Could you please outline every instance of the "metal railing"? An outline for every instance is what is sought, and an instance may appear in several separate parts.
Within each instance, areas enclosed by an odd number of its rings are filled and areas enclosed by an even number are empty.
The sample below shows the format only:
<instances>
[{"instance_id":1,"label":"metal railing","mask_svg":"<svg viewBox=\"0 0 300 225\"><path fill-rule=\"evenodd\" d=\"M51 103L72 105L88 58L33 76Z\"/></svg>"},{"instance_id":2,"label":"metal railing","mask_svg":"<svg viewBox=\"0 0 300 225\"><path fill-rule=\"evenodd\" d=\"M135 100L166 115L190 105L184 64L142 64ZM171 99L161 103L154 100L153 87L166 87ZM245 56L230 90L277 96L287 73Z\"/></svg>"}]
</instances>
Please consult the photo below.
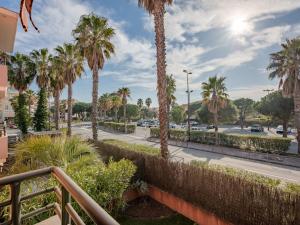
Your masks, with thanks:
<instances>
[{"instance_id":1,"label":"metal railing","mask_svg":"<svg viewBox=\"0 0 300 225\"><path fill-rule=\"evenodd\" d=\"M61 225L75 224L78 225L84 225L84 223L72 206L71 202L72 200L78 203L82 210L98 225L120 225L86 193L61 169L57 167L49 167L46 168L5 177L0 179L0 188L7 185L10 185L10 199L0 203L0 209L3 207L10 206L9 215L9 220L3 223L0 223L0 225L21 225L23 220L30 218L39 214L53 209L61 220ZM61 186L61 188L53 187L23 196L20 194L20 186L23 181L29 180L38 177L42 177L51 174L58 182ZM21 213L22 202L40 195L45 194L55 192L59 203L56 202L23 215Z\"/></svg>"},{"instance_id":2,"label":"metal railing","mask_svg":"<svg viewBox=\"0 0 300 225\"><path fill-rule=\"evenodd\" d=\"M0 123L0 137L5 136L6 136L6 128L3 123Z\"/></svg>"}]
</instances>

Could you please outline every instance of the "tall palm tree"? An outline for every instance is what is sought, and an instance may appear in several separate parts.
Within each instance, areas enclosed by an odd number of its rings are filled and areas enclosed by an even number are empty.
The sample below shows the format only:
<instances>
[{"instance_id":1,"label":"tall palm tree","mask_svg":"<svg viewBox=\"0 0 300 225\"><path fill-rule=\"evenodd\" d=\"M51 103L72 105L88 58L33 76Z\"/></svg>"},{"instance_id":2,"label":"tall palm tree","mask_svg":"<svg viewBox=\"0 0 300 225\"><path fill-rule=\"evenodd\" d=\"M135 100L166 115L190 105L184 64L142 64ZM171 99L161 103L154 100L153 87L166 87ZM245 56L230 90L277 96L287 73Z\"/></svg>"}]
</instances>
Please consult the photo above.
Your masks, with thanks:
<instances>
[{"instance_id":1,"label":"tall palm tree","mask_svg":"<svg viewBox=\"0 0 300 225\"><path fill-rule=\"evenodd\" d=\"M160 135L161 153L162 157L166 159L169 157L168 146L168 127L167 102L167 93L166 86L167 88L166 75L166 54L165 33L164 22L165 4L171 5L173 2L173 0L138 0L138 5L143 8L147 11L154 16L154 19L156 38L155 40L157 49L157 91L159 106Z\"/></svg>"},{"instance_id":2,"label":"tall palm tree","mask_svg":"<svg viewBox=\"0 0 300 225\"><path fill-rule=\"evenodd\" d=\"M111 96L111 98L113 110L115 114L115 121L119 120L118 119L118 111L120 107L122 104L122 100L120 96L114 93Z\"/></svg>"},{"instance_id":3,"label":"tall palm tree","mask_svg":"<svg viewBox=\"0 0 300 225\"><path fill-rule=\"evenodd\" d=\"M143 107L143 99L139 98L137 101L137 105L139 109L140 115L140 119L141 117L141 111Z\"/></svg>"},{"instance_id":4,"label":"tall palm tree","mask_svg":"<svg viewBox=\"0 0 300 225\"><path fill-rule=\"evenodd\" d=\"M282 49L278 52L271 54L271 61L267 69L272 71L269 75L269 79L279 78L280 80L279 84L279 88L282 88L282 93L284 97L293 97L294 103L295 125L297 129L298 152L300 153L300 75L299 71L300 59L300 40L298 37L297 39L287 40L286 43L282 44Z\"/></svg>"},{"instance_id":5,"label":"tall palm tree","mask_svg":"<svg viewBox=\"0 0 300 225\"><path fill-rule=\"evenodd\" d=\"M148 110L149 110L152 103L152 102L151 98L147 98L145 101L146 106L147 104Z\"/></svg>"},{"instance_id":6,"label":"tall palm tree","mask_svg":"<svg viewBox=\"0 0 300 225\"><path fill-rule=\"evenodd\" d=\"M227 88L226 90L225 84L224 82L226 78L224 77L219 77L215 76L209 78L208 82L204 82L202 83L202 87L203 93L202 91L203 104L207 105L208 109L214 116L214 121L215 131L217 134L218 130L218 112L227 105L228 101L228 95L226 92Z\"/></svg>"},{"instance_id":7,"label":"tall palm tree","mask_svg":"<svg viewBox=\"0 0 300 225\"><path fill-rule=\"evenodd\" d=\"M18 53L11 56L9 61L8 74L10 83L19 93L17 105L16 117L18 124L19 128L23 134L26 134L27 132L30 120L29 119L28 111L26 108L26 98L24 93L27 89L30 84L33 80L36 74L35 63L26 55Z\"/></svg>"},{"instance_id":8,"label":"tall palm tree","mask_svg":"<svg viewBox=\"0 0 300 225\"><path fill-rule=\"evenodd\" d=\"M114 55L114 46L111 41L115 34L114 28L109 27L108 22L106 18L100 17L91 13L91 14L82 16L75 30L73 30L73 34L76 40L76 44L80 47L83 52L84 56L87 60L89 68L92 70L93 74L92 106L92 112L91 116L92 122L93 140L97 140L97 105L98 97L99 69L102 70L104 66L106 60L110 58L113 53Z\"/></svg>"},{"instance_id":9,"label":"tall palm tree","mask_svg":"<svg viewBox=\"0 0 300 225\"><path fill-rule=\"evenodd\" d=\"M168 129L169 131L170 117L170 112L171 106L175 104L176 98L174 94L175 94L176 90L176 81L173 77L173 75L167 75L167 95L168 103L167 107L168 121ZM169 138L170 136L170 132L168 132Z\"/></svg>"},{"instance_id":10,"label":"tall palm tree","mask_svg":"<svg viewBox=\"0 0 300 225\"><path fill-rule=\"evenodd\" d=\"M75 81L76 81L77 77L80 77L84 69L83 68L83 58L81 54L80 49L76 46L72 44L66 44L66 42L63 46L59 46L55 49L58 54L59 60L61 60L63 67L64 80L68 87L68 108L67 135L71 137L71 132L72 112L72 86Z\"/></svg>"},{"instance_id":11,"label":"tall palm tree","mask_svg":"<svg viewBox=\"0 0 300 225\"><path fill-rule=\"evenodd\" d=\"M28 111L30 118L31 116L31 106L35 104L37 100L37 97L35 92L29 89L29 91L28 89L25 93L27 101L28 107Z\"/></svg>"},{"instance_id":12,"label":"tall palm tree","mask_svg":"<svg viewBox=\"0 0 300 225\"><path fill-rule=\"evenodd\" d=\"M59 130L60 110L60 98L61 92L64 88L65 86L64 71L64 67L60 58L56 56L57 57L53 57L51 61L51 67L50 86L51 86L54 99L55 111L54 113L55 127L56 130Z\"/></svg>"},{"instance_id":13,"label":"tall palm tree","mask_svg":"<svg viewBox=\"0 0 300 225\"><path fill-rule=\"evenodd\" d=\"M106 118L107 112L107 111L111 110L113 106L112 102L111 95L107 93L103 94L99 99L99 104L101 112L104 112L104 118Z\"/></svg>"},{"instance_id":14,"label":"tall palm tree","mask_svg":"<svg viewBox=\"0 0 300 225\"><path fill-rule=\"evenodd\" d=\"M127 133L127 123L126 112L127 98L129 98L131 94L131 92L129 88L125 87L118 89L118 93L122 100L123 108L124 123L125 125L125 133Z\"/></svg>"}]
</instances>

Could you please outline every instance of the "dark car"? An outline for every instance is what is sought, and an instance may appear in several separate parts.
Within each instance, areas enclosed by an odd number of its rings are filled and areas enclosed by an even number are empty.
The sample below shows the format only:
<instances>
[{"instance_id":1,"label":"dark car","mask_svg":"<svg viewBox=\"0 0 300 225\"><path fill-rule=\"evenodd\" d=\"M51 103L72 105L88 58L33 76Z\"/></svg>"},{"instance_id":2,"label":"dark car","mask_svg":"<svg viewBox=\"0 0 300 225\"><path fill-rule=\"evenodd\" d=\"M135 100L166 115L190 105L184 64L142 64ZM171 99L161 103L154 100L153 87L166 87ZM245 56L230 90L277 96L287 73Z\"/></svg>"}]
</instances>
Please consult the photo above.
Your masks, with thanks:
<instances>
[{"instance_id":1,"label":"dark car","mask_svg":"<svg viewBox=\"0 0 300 225\"><path fill-rule=\"evenodd\" d=\"M211 124L212 125L209 125L205 128L209 130L210 129L215 129L215 126Z\"/></svg>"},{"instance_id":2,"label":"dark car","mask_svg":"<svg viewBox=\"0 0 300 225\"><path fill-rule=\"evenodd\" d=\"M263 132L264 130L264 128L259 124L255 124L251 126L251 132Z\"/></svg>"}]
</instances>

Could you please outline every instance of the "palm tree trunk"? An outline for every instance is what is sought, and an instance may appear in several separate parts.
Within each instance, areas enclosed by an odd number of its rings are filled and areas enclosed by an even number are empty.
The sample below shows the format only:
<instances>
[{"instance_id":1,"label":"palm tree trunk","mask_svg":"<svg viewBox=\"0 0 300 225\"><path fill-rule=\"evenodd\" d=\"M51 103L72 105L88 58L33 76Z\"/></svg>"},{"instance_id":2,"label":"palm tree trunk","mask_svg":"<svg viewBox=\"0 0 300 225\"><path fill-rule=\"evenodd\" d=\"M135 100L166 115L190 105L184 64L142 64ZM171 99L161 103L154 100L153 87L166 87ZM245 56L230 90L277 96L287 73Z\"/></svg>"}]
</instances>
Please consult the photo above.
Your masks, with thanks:
<instances>
[{"instance_id":1,"label":"palm tree trunk","mask_svg":"<svg viewBox=\"0 0 300 225\"><path fill-rule=\"evenodd\" d=\"M218 113L214 113L214 121L215 131L216 145L220 144L219 143L218 130Z\"/></svg>"},{"instance_id":2,"label":"palm tree trunk","mask_svg":"<svg viewBox=\"0 0 300 225\"><path fill-rule=\"evenodd\" d=\"M115 113L115 121L117 121L118 114L118 110L117 107L114 109Z\"/></svg>"},{"instance_id":3,"label":"palm tree trunk","mask_svg":"<svg viewBox=\"0 0 300 225\"><path fill-rule=\"evenodd\" d=\"M294 91L294 108L295 116L294 121L295 119L295 125L297 129L297 134L298 148L298 152L300 155L300 82L297 78L299 76L296 76L295 90ZM296 73L297 75L299 74L297 73Z\"/></svg>"},{"instance_id":4,"label":"palm tree trunk","mask_svg":"<svg viewBox=\"0 0 300 225\"><path fill-rule=\"evenodd\" d=\"M92 99L92 113L91 117L92 123L93 141L97 141L98 137L97 132L97 111L98 93L98 85L99 81L98 74L98 59L94 53L94 58L93 75L93 82Z\"/></svg>"},{"instance_id":5,"label":"palm tree trunk","mask_svg":"<svg viewBox=\"0 0 300 225\"><path fill-rule=\"evenodd\" d=\"M288 121L283 121L283 137L285 137L286 139L287 135Z\"/></svg>"},{"instance_id":6,"label":"palm tree trunk","mask_svg":"<svg viewBox=\"0 0 300 225\"><path fill-rule=\"evenodd\" d=\"M161 156L166 159L170 158L169 157L168 146L168 130L167 123L168 125L167 104L167 93L166 86L167 88L166 75L166 55L165 36L164 21L164 17L165 9L163 1L155 1L154 12L155 31L156 37L157 59L157 93L159 105L159 112L160 130L160 134Z\"/></svg>"},{"instance_id":7,"label":"palm tree trunk","mask_svg":"<svg viewBox=\"0 0 300 225\"><path fill-rule=\"evenodd\" d=\"M54 95L55 101L55 129L58 130L59 130L59 125L60 109L60 102L59 97L60 99L59 92L57 89L55 92L55 97Z\"/></svg>"},{"instance_id":8,"label":"palm tree trunk","mask_svg":"<svg viewBox=\"0 0 300 225\"><path fill-rule=\"evenodd\" d=\"M170 138L170 104L168 104L167 109L167 113L168 117L167 122L168 120L167 124L168 132L168 138Z\"/></svg>"},{"instance_id":9,"label":"palm tree trunk","mask_svg":"<svg viewBox=\"0 0 300 225\"><path fill-rule=\"evenodd\" d=\"M126 114L126 102L123 106L124 119L125 133L127 133L127 127Z\"/></svg>"},{"instance_id":10,"label":"palm tree trunk","mask_svg":"<svg viewBox=\"0 0 300 225\"><path fill-rule=\"evenodd\" d=\"M70 136L71 136L72 132L71 131L72 113L72 83L69 83L68 86L68 114L67 129L68 127L67 131L67 135Z\"/></svg>"}]
</instances>

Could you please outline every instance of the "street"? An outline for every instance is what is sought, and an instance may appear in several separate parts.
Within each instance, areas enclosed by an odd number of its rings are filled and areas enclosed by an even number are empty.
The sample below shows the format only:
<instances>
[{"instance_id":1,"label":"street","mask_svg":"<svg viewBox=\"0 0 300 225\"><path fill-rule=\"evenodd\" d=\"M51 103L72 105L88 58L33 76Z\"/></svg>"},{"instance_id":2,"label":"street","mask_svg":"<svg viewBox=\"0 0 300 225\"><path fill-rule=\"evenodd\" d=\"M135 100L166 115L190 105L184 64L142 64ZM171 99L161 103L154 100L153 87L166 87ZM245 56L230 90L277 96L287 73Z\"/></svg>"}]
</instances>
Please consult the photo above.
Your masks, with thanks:
<instances>
[{"instance_id":1,"label":"street","mask_svg":"<svg viewBox=\"0 0 300 225\"><path fill-rule=\"evenodd\" d=\"M246 170L250 172L254 172L271 178L280 179L289 182L300 183L300 169L293 167L285 166L263 162L250 160L209 152L180 147L173 146L169 146L169 148L171 155L179 160L183 160L187 163L193 160L199 160L208 162L210 164L214 164L226 166L234 168ZM143 128L138 127L135 134L122 134L112 133L101 130L98 131L98 140L109 139L116 139L125 141L131 143L144 144L159 148L159 144L147 141L146 139L149 135L149 129ZM73 135L79 135L85 138L92 138L92 131L90 125L80 126L82 125L74 125L72 129Z\"/></svg>"}]
</instances>

